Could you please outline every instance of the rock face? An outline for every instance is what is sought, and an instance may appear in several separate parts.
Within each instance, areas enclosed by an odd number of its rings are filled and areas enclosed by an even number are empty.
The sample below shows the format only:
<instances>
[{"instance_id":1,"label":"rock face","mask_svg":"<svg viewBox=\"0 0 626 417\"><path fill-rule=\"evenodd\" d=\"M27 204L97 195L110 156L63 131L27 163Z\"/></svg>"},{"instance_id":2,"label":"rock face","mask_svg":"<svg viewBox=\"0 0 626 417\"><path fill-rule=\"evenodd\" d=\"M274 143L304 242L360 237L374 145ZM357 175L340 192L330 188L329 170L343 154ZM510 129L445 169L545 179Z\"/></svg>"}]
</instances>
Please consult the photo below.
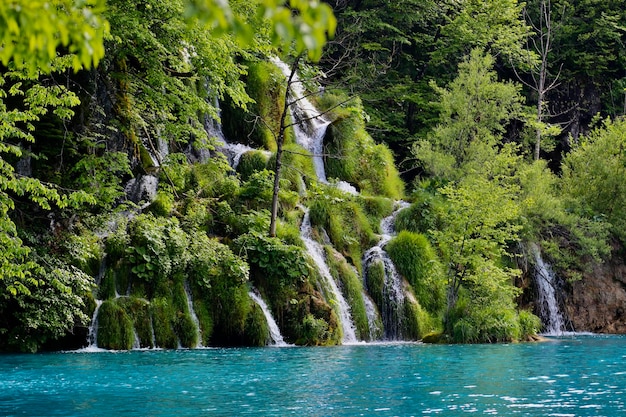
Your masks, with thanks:
<instances>
[{"instance_id":1,"label":"rock face","mask_svg":"<svg viewBox=\"0 0 626 417\"><path fill-rule=\"evenodd\" d=\"M585 274L582 280L575 282L568 286L566 297L564 301L567 316L576 331L586 331L598 333L626 333L626 266L620 256L614 256L611 260L593 267L592 271Z\"/></svg>"}]
</instances>

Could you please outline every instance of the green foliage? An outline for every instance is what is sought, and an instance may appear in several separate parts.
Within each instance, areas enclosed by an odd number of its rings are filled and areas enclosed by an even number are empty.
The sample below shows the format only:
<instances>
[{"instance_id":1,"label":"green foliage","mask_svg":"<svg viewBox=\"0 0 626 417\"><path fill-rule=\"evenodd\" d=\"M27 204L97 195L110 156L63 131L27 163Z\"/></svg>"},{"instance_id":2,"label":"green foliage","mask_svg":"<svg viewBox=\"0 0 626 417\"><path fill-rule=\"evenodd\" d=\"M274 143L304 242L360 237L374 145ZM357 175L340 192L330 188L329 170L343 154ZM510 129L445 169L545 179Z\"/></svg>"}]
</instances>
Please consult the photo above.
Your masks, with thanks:
<instances>
[{"instance_id":1,"label":"green foliage","mask_svg":"<svg viewBox=\"0 0 626 417\"><path fill-rule=\"evenodd\" d=\"M435 252L425 236L402 230L399 235L390 241L385 247L399 273L405 277L411 285L419 303L423 307L429 312L436 314L442 312L445 305L445 278L443 268Z\"/></svg>"},{"instance_id":2,"label":"green foliage","mask_svg":"<svg viewBox=\"0 0 626 417\"><path fill-rule=\"evenodd\" d=\"M189 243L187 235L180 228L178 222L175 218L162 218L147 214L138 216L129 224L130 245L127 249L128 260L132 265L132 271L140 280L150 283L167 277L185 268L189 255L187 249Z\"/></svg>"},{"instance_id":3,"label":"green foliage","mask_svg":"<svg viewBox=\"0 0 626 417\"><path fill-rule=\"evenodd\" d=\"M120 177L131 174L130 166L127 154L120 152L103 152L99 149L94 149L93 153L86 154L77 162L69 172L69 174L73 179L72 186L80 190L84 190L90 194L95 200L97 205L104 210L110 210L114 205L118 199L125 195L120 181Z\"/></svg>"},{"instance_id":4,"label":"green foliage","mask_svg":"<svg viewBox=\"0 0 626 417\"><path fill-rule=\"evenodd\" d=\"M565 158L563 162L563 189L573 209L578 213L597 222L607 221L611 226L611 231L626 243L626 185L622 179L626 171L626 155L624 151L626 132L626 121L620 119L615 121L606 121L603 126L596 129L578 143L573 145L573 149Z\"/></svg>"},{"instance_id":5,"label":"green foliage","mask_svg":"<svg viewBox=\"0 0 626 417\"><path fill-rule=\"evenodd\" d=\"M328 36L332 37L336 27L336 21L329 5L318 1L300 0L291 0L285 3L278 0L267 0L260 2L254 2L258 9L257 13L269 21L271 28L272 40L275 45L286 48L292 45L298 53L307 52L310 59L315 61L319 60L324 45ZM227 2L215 0L188 0L185 12L186 16L197 18L205 24L221 31L234 31L242 41L252 39L253 33L252 28L247 26L243 20L233 13Z\"/></svg>"},{"instance_id":6,"label":"green foliage","mask_svg":"<svg viewBox=\"0 0 626 417\"><path fill-rule=\"evenodd\" d=\"M85 305L83 299L93 286L93 279L73 266L65 265L57 260L51 258L37 259L31 254L20 266L27 268L38 263L47 266L28 269L28 278L20 281L5 275L0 281L0 350L36 352L44 343L56 340L72 330L75 325L81 326L86 324L89 319L85 313Z\"/></svg>"},{"instance_id":7,"label":"green foliage","mask_svg":"<svg viewBox=\"0 0 626 417\"><path fill-rule=\"evenodd\" d=\"M242 235L233 242L238 251L245 255L253 271L252 277L256 286L264 293L271 294L275 303L274 308L285 304L290 298L294 297L297 287L306 280L309 270L303 250L297 246L285 244L278 238L272 238L260 233L248 233Z\"/></svg>"},{"instance_id":8,"label":"green foliage","mask_svg":"<svg viewBox=\"0 0 626 417\"><path fill-rule=\"evenodd\" d=\"M475 48L467 59L459 65L459 76L445 89L435 88L440 96L441 123L436 127L428 139L416 142L412 152L427 172L437 177L456 179L465 173L460 169L464 164L473 163L477 169L487 156L489 151L499 143L508 123L522 116L522 98L519 86L509 82L498 82L496 73L493 69L494 59Z\"/></svg>"},{"instance_id":9,"label":"green foliage","mask_svg":"<svg viewBox=\"0 0 626 417\"><path fill-rule=\"evenodd\" d=\"M240 175L243 181L247 181L253 173L265 170L268 165L268 158L266 154L260 151L251 151L243 154L237 167L237 171Z\"/></svg>"},{"instance_id":10,"label":"green foliage","mask_svg":"<svg viewBox=\"0 0 626 417\"><path fill-rule=\"evenodd\" d=\"M0 53L0 60L5 68L11 62L18 68L24 68L33 73L41 70L51 71L50 62L57 58L57 48L62 47L66 48L73 54L72 64L75 71L84 67L89 68L92 64L96 65L104 55L103 39L108 32L109 26L102 16L105 6L105 0L90 0L79 2L68 0L32 0L4 2L0 5L0 42L3 46Z\"/></svg>"},{"instance_id":11,"label":"green foliage","mask_svg":"<svg viewBox=\"0 0 626 417\"><path fill-rule=\"evenodd\" d=\"M545 254L560 274L570 280L578 279L581 271L589 270L591 262L600 262L610 254L609 236L612 226L604 216L598 215L581 208L586 204L584 195L587 189L581 190L581 194L569 194L572 190L568 185L577 174L566 167L561 181L548 170L544 162L538 162L522 169L519 174L521 189L521 198L520 205L523 211L524 227L523 234L526 241L539 242ZM588 158L595 158L592 154Z\"/></svg>"}]
</instances>

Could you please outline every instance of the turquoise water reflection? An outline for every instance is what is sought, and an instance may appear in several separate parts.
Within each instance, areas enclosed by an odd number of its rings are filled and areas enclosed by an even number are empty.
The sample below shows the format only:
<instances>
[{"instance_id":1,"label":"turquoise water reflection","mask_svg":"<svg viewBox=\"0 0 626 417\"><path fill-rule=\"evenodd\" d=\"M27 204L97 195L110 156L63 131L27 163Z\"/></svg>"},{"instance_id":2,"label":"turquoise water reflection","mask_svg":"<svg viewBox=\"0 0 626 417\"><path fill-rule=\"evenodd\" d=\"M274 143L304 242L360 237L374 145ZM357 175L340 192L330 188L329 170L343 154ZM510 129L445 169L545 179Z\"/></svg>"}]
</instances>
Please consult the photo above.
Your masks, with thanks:
<instances>
[{"instance_id":1,"label":"turquoise water reflection","mask_svg":"<svg viewBox=\"0 0 626 417\"><path fill-rule=\"evenodd\" d=\"M579 336L535 344L438 346L415 344L381 345L362 345L320 348L211 349L176 351L148 351L22 355L0 355L0 415L59 416L199 416L206 415L221 416L244 415L269 416L299 415L312 416L412 416L431 415L454 416L470 413L482 415L561 416L616 416L626 414L626 337Z\"/></svg>"}]
</instances>

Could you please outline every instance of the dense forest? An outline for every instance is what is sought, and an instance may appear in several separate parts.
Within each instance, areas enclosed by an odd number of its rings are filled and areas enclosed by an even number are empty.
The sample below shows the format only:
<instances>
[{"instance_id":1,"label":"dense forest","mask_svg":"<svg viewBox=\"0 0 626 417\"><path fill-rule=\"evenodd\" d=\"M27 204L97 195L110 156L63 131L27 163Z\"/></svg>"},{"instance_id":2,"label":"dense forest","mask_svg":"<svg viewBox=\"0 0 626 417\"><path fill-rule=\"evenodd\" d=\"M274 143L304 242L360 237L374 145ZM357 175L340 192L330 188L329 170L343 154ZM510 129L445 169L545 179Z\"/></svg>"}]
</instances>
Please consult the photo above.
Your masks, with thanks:
<instances>
[{"instance_id":1,"label":"dense forest","mask_svg":"<svg viewBox=\"0 0 626 417\"><path fill-rule=\"evenodd\" d=\"M269 325L259 300L264 300L288 344L331 345L344 342L400 339L468 343L530 340L542 330L533 271L541 258L547 260L558 277L557 293L569 318L568 330L625 332L626 156L626 12L621 1L553 0L432 1L428 0L245 1L175 0L18 0L0 6L0 352L82 348L89 344L108 349L215 346L262 346L272 342ZM597 310L599 315L582 320L580 311Z\"/></svg>"}]
</instances>

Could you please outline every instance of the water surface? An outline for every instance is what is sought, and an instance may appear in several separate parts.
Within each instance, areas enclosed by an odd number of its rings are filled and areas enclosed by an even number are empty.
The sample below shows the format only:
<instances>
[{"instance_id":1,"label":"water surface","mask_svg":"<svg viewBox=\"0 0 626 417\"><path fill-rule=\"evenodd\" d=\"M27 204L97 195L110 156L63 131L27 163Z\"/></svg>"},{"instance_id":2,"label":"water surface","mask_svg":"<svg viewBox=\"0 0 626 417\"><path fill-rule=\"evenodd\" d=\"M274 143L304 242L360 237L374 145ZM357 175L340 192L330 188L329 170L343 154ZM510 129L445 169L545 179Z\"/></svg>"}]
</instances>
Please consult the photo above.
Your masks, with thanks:
<instances>
[{"instance_id":1,"label":"water surface","mask_svg":"<svg viewBox=\"0 0 626 417\"><path fill-rule=\"evenodd\" d=\"M626 338L613 336L577 336L551 340L544 343L500 345L468 345L378 344L317 348L295 348L206 349L174 351L88 352L0 356L0 415L13 416L223 416L244 415L267 416L419 416L428 415L455 416L467 414L484 415L557 416L626 416Z\"/></svg>"}]
</instances>

